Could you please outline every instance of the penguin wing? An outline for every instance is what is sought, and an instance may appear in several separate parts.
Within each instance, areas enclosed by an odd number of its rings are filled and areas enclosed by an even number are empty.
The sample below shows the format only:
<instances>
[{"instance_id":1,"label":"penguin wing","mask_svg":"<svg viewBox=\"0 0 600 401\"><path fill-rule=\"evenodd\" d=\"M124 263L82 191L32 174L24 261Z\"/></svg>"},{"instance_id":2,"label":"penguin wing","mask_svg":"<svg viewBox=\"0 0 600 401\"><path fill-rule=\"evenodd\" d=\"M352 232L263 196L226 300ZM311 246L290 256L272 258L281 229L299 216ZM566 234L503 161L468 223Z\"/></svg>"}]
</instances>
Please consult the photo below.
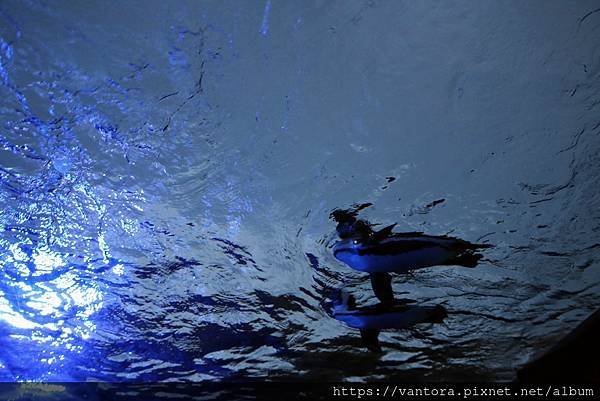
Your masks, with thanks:
<instances>
[{"instance_id":1,"label":"penguin wing","mask_svg":"<svg viewBox=\"0 0 600 401\"><path fill-rule=\"evenodd\" d=\"M397 223L393 224L385 227L378 231L373 233L371 237L370 242L376 243L390 236L392 233L393 228L395 227Z\"/></svg>"},{"instance_id":2,"label":"penguin wing","mask_svg":"<svg viewBox=\"0 0 600 401\"><path fill-rule=\"evenodd\" d=\"M372 329L362 329L360 331L362 340L364 344L370 351L377 352L382 352L381 347L379 343L378 337L380 330Z\"/></svg>"},{"instance_id":3,"label":"penguin wing","mask_svg":"<svg viewBox=\"0 0 600 401\"><path fill-rule=\"evenodd\" d=\"M445 244L432 241L428 239L420 237L398 237L394 236L382 240L375 244L369 244L360 248L355 251L359 256L372 255L398 255L409 252L438 246L445 247Z\"/></svg>"},{"instance_id":4,"label":"penguin wing","mask_svg":"<svg viewBox=\"0 0 600 401\"><path fill-rule=\"evenodd\" d=\"M421 232L406 232L404 233L393 233L391 237L400 239L402 238L406 239L410 238L415 240L419 240L427 242L436 243L447 248L465 250L475 250L480 249L493 248L494 245L487 243L473 243L459 238L446 235L428 235Z\"/></svg>"},{"instance_id":5,"label":"penguin wing","mask_svg":"<svg viewBox=\"0 0 600 401\"><path fill-rule=\"evenodd\" d=\"M390 305L394 304L394 297L392 288L391 283L391 277L389 273L384 272L382 273L371 273L370 276L372 287L375 294L382 304Z\"/></svg>"},{"instance_id":6,"label":"penguin wing","mask_svg":"<svg viewBox=\"0 0 600 401\"><path fill-rule=\"evenodd\" d=\"M397 233L393 233L393 237L399 237L397 238L408 237L420 237L425 236L424 232L419 232L416 231L412 232L407 232Z\"/></svg>"}]
</instances>

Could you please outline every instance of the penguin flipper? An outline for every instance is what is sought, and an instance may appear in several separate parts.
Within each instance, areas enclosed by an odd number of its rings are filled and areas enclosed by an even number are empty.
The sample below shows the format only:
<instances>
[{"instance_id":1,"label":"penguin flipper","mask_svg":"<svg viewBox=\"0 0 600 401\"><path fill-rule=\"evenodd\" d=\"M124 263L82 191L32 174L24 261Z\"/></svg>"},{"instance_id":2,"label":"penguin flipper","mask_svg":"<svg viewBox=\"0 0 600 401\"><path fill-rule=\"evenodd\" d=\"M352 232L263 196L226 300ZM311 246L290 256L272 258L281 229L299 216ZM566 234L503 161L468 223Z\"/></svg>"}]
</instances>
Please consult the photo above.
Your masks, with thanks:
<instances>
[{"instance_id":1,"label":"penguin flipper","mask_svg":"<svg viewBox=\"0 0 600 401\"><path fill-rule=\"evenodd\" d=\"M394 297L391 283L392 279L390 274L385 272L381 272L379 273L371 273L370 276L372 287L375 294L382 304L390 305L394 304Z\"/></svg>"},{"instance_id":2,"label":"penguin flipper","mask_svg":"<svg viewBox=\"0 0 600 401\"><path fill-rule=\"evenodd\" d=\"M380 352L382 351L381 347L379 343L378 336L380 331L375 329L362 329L360 331L362 340L364 345L371 351L376 352Z\"/></svg>"},{"instance_id":3,"label":"penguin flipper","mask_svg":"<svg viewBox=\"0 0 600 401\"><path fill-rule=\"evenodd\" d=\"M397 223L393 224L385 227L380 230L373 233L371 238L371 242L375 243L380 241L390 236L392 233L393 228L395 227Z\"/></svg>"}]
</instances>

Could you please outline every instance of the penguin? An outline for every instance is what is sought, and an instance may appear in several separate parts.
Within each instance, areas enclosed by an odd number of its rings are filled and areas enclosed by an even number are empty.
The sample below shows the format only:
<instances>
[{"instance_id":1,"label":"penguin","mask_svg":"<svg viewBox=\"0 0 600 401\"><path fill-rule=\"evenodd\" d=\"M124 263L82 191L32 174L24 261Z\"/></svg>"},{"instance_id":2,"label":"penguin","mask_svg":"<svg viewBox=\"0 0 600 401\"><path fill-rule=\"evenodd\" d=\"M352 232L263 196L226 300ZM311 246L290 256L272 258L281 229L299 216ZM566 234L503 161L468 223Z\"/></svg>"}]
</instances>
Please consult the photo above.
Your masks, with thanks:
<instances>
[{"instance_id":1,"label":"penguin","mask_svg":"<svg viewBox=\"0 0 600 401\"><path fill-rule=\"evenodd\" d=\"M333 311L333 317L338 320L343 322L348 326L352 328L359 329L363 343L368 349L374 352L381 352L381 348L378 337L381 330L390 329L405 329L421 323L441 323L447 317L447 313L444 307L440 305L430 306L408 305L404 303L387 304L381 303L373 305L357 308L355 300L352 295L348 295L342 292L334 304Z\"/></svg>"},{"instance_id":2,"label":"penguin","mask_svg":"<svg viewBox=\"0 0 600 401\"><path fill-rule=\"evenodd\" d=\"M393 295L391 285L391 272L405 274L417 269L440 265L454 265L468 267L475 267L483 255L476 251L493 247L493 245L472 243L455 237L426 235L422 232L416 232L394 233L395 223L375 232L368 221L356 218L356 211L338 210L333 211L330 217L339 223L336 228L340 240L336 242L333 248L334 257L355 270L370 273L371 282L375 294L382 303L393 303Z\"/></svg>"}]
</instances>

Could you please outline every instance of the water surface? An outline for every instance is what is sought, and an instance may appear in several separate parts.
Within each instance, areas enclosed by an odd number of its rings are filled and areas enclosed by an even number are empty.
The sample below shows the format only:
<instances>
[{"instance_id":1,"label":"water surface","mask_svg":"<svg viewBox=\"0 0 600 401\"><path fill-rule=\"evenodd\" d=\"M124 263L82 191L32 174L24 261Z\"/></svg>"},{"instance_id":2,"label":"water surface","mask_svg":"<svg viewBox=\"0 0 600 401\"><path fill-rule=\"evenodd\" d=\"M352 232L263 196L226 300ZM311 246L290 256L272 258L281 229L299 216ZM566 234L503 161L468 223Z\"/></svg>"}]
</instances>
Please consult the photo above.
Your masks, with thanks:
<instances>
[{"instance_id":1,"label":"water surface","mask_svg":"<svg viewBox=\"0 0 600 401\"><path fill-rule=\"evenodd\" d=\"M508 380L532 356L549 347L597 308L600 299L599 232L600 16L595 1L553 2L252 1L98 2L4 1L0 7L0 381L138 381L297 378L304 380ZM496 244L485 263L474 269L432 268L393 280L396 294L428 304L443 304L450 314L444 325L425 325L380 335L385 354L368 353L361 345L359 334L331 317L327 296L343 286L362 304L375 302L368 278L333 259L334 224L326 218L332 209L372 201L363 216L381 224L398 223L397 230L445 234Z\"/></svg>"}]
</instances>

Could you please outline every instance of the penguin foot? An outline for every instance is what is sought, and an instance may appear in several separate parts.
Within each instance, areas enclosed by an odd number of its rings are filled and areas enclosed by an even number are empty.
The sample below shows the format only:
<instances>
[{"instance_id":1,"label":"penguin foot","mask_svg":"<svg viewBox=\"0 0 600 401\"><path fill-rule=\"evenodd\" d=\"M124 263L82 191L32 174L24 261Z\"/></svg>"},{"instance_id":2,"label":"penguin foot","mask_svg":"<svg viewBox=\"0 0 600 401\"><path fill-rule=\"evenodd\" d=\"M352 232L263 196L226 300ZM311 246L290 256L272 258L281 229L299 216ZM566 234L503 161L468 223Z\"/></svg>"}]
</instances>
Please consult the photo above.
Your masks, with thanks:
<instances>
[{"instance_id":1,"label":"penguin foot","mask_svg":"<svg viewBox=\"0 0 600 401\"><path fill-rule=\"evenodd\" d=\"M394 297L392 288L391 284L392 280L390 273L371 273L370 276L372 287L375 294L382 304L390 305L394 305Z\"/></svg>"},{"instance_id":2,"label":"penguin foot","mask_svg":"<svg viewBox=\"0 0 600 401\"><path fill-rule=\"evenodd\" d=\"M362 329L360 331L362 340L364 345L371 351L380 353L382 350L379 342L378 337L380 331L375 329Z\"/></svg>"}]
</instances>

